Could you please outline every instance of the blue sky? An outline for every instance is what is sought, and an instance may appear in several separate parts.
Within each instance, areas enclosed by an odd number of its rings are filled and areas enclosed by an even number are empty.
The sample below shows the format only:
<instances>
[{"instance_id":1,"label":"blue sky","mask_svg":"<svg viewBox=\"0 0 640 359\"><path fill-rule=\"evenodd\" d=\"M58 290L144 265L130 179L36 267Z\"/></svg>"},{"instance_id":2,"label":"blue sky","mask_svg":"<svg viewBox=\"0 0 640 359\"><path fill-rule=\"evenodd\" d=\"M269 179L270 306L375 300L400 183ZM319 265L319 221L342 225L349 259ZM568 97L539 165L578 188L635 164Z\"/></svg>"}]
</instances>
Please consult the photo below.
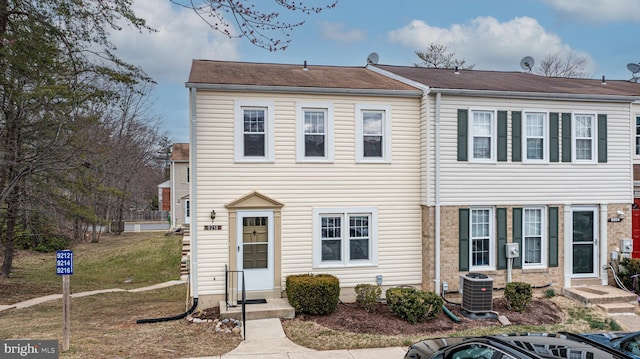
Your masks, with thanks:
<instances>
[{"instance_id":1,"label":"blue sky","mask_svg":"<svg viewBox=\"0 0 640 359\"><path fill-rule=\"evenodd\" d=\"M120 56L130 63L140 66L157 81L150 104L163 129L174 142L188 142L188 95L185 85L192 59L301 64L306 60L309 64L326 65L364 66L368 55L375 51L379 56L379 63L410 66L419 61L414 51L426 49L429 43L442 44L458 58L464 58L477 69L488 70L521 71L519 63L524 56L532 56L538 62L551 53L576 54L588 58L591 78L630 79L633 74L625 68L628 63L640 63L640 0L451 0L447 1L407 0L384 1L376 0L340 0L335 8L308 16L298 13L289 14L269 0L254 0L261 6L281 13L293 21L305 20L305 24L292 32L289 48L284 51L270 52L252 45L244 39L228 38L212 30L191 11L172 6L168 0L135 0L133 8L139 16L145 18L158 32L141 34L127 29L111 35ZM316 0L325 4L331 0ZM301 0L309 4L313 0Z\"/></svg>"}]
</instances>

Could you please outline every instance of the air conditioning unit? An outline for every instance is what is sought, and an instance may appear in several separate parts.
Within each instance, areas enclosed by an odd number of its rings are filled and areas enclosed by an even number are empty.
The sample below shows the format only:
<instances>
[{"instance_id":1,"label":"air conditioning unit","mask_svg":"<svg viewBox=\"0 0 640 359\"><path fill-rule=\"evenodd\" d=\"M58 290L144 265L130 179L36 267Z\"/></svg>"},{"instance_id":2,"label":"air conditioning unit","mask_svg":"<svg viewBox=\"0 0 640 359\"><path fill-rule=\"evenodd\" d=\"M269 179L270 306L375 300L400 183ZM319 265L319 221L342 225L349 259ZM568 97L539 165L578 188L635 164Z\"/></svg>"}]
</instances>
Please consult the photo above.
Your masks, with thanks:
<instances>
[{"instance_id":1,"label":"air conditioning unit","mask_svg":"<svg viewBox=\"0 0 640 359\"><path fill-rule=\"evenodd\" d=\"M467 273L469 274L459 276L460 278L462 293L462 301L461 308L466 311L472 313L482 313L491 312L493 309L493 300L492 295L493 283L493 279L481 273Z\"/></svg>"}]
</instances>

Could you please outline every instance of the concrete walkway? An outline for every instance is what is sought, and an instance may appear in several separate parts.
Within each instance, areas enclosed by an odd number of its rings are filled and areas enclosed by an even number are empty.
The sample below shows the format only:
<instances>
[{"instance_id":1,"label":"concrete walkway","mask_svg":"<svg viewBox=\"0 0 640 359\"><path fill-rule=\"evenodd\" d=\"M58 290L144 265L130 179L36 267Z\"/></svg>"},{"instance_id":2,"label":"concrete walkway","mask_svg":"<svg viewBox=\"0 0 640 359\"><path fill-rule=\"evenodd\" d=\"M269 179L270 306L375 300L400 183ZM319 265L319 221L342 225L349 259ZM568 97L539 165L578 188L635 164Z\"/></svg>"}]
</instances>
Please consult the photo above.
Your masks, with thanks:
<instances>
[{"instance_id":1,"label":"concrete walkway","mask_svg":"<svg viewBox=\"0 0 640 359\"><path fill-rule=\"evenodd\" d=\"M374 359L403 358L406 352L406 348L396 347L366 349L344 350L335 350L319 351L300 346L287 339L279 319L257 319L246 322L246 339L236 348L228 353L221 356L201 357L197 359L304 359Z\"/></svg>"},{"instance_id":2,"label":"concrete walkway","mask_svg":"<svg viewBox=\"0 0 640 359\"><path fill-rule=\"evenodd\" d=\"M102 293L121 292L132 292L132 293L157 289L168 287L180 284L185 284L186 282L182 280L175 280L154 285L127 290L118 288L98 290L75 293L71 293L71 298L78 298ZM53 294L48 296L39 297L14 304L8 305L0 305L0 312L5 310L14 309L19 309L24 308L54 300L62 299L62 294Z\"/></svg>"}]
</instances>

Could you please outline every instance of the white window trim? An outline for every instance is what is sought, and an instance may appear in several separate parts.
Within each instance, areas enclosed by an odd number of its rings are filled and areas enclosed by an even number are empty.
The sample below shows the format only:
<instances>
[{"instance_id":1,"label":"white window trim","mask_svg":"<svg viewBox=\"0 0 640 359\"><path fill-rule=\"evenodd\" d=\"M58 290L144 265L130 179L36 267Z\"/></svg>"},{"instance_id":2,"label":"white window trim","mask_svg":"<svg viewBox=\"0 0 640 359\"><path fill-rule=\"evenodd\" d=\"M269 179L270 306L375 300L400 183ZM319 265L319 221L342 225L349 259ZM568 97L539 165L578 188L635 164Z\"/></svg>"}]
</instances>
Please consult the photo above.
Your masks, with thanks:
<instances>
[{"instance_id":1,"label":"white window trim","mask_svg":"<svg viewBox=\"0 0 640 359\"><path fill-rule=\"evenodd\" d=\"M521 235L522 241L522 247L520 251L522 258L522 267L525 269L529 269L546 268L548 261L548 244L547 221L547 212L545 207L541 206L529 206L527 207L523 207L522 212L522 231ZM526 264L525 261L526 246L525 229L525 210L529 209L541 210L541 263L531 264Z\"/></svg>"},{"instance_id":2,"label":"white window trim","mask_svg":"<svg viewBox=\"0 0 640 359\"><path fill-rule=\"evenodd\" d=\"M329 207L325 208L313 208L312 228L313 234L313 268L332 268L355 267L366 267L377 266L378 262L378 209L374 207ZM369 248L370 254L369 260L365 260L349 261L349 238L346 234L342 236L343 240L342 247L342 260L333 262L322 262L321 216L324 215L341 215L344 221L342 228L343 231L349 231L348 215L366 214L371 216L371 220L369 236L370 240Z\"/></svg>"},{"instance_id":3,"label":"white window trim","mask_svg":"<svg viewBox=\"0 0 640 359\"><path fill-rule=\"evenodd\" d=\"M548 163L549 161L550 135L549 132L549 112L545 111L535 110L523 110L522 113L522 160L525 163ZM543 159L527 159L527 145L526 124L526 116L531 113L539 113L544 114L545 118L544 120L543 137Z\"/></svg>"},{"instance_id":4,"label":"white window trim","mask_svg":"<svg viewBox=\"0 0 640 359\"><path fill-rule=\"evenodd\" d=\"M589 164L593 164L597 163L597 159L598 155L597 150L598 132L598 117L596 113L588 112L572 112L571 124L571 128L572 154L572 162L575 163ZM577 154L576 122L576 115L583 115L592 116L593 120L592 125L593 130L591 140L591 149L592 157L590 160L578 159L576 158Z\"/></svg>"},{"instance_id":5,"label":"white window trim","mask_svg":"<svg viewBox=\"0 0 640 359\"><path fill-rule=\"evenodd\" d=\"M497 163L497 110L493 109L473 108L475 109L469 109L468 126L468 154L469 162L484 163ZM492 123L491 146L491 154L489 159L480 159L474 158L473 147L474 134L473 129L473 112L492 112Z\"/></svg>"},{"instance_id":6,"label":"white window trim","mask_svg":"<svg viewBox=\"0 0 640 359\"><path fill-rule=\"evenodd\" d=\"M334 140L333 121L334 113L333 104L329 103L319 103L301 102L296 104L296 159L297 162L317 162L319 163L334 162ZM304 112L303 111L308 109L326 110L325 137L325 157L306 157L305 152Z\"/></svg>"},{"instance_id":7,"label":"white window trim","mask_svg":"<svg viewBox=\"0 0 640 359\"><path fill-rule=\"evenodd\" d=\"M274 113L274 104L270 101L260 101L238 100L234 102L235 131L234 146L234 156L236 162L274 162L274 124L275 120ZM266 132L265 141L265 157L248 157L244 156L243 135L243 108L266 108L265 130Z\"/></svg>"},{"instance_id":8,"label":"white window trim","mask_svg":"<svg viewBox=\"0 0 640 359\"><path fill-rule=\"evenodd\" d=\"M469 271L480 270L478 271L487 270L496 270L496 254L497 250L496 239L496 234L495 230L496 220L495 216L496 212L494 207L471 207L469 213ZM489 210L489 247L490 251L489 256L489 265L475 266L473 264L473 241L474 237L472 235L473 231L472 212L475 210Z\"/></svg>"},{"instance_id":9,"label":"white window trim","mask_svg":"<svg viewBox=\"0 0 640 359\"><path fill-rule=\"evenodd\" d=\"M356 162L361 163L390 163L392 160L392 109L390 105L370 104L356 104L355 109L356 139L355 143L356 147ZM367 110L374 111L384 111L382 135L383 137L382 157L378 158L364 157L363 126L363 121L362 112Z\"/></svg>"}]
</instances>

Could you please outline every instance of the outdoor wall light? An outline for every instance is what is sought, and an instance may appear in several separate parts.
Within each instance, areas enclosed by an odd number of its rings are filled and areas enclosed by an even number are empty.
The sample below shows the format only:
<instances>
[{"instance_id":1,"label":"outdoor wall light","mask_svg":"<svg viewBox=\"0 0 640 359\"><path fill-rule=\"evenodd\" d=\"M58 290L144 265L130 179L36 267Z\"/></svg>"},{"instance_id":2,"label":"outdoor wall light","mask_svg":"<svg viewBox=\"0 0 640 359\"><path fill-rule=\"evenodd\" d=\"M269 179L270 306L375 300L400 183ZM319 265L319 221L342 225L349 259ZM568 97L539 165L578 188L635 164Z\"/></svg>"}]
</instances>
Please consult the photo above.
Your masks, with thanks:
<instances>
[{"instance_id":1,"label":"outdoor wall light","mask_svg":"<svg viewBox=\"0 0 640 359\"><path fill-rule=\"evenodd\" d=\"M617 212L617 216L608 219L608 222L622 222L624 219L624 213L622 210L618 210Z\"/></svg>"},{"instance_id":2,"label":"outdoor wall light","mask_svg":"<svg viewBox=\"0 0 640 359\"><path fill-rule=\"evenodd\" d=\"M212 210L210 214L210 219L211 217L212 223L213 223L216 217L216 213L215 210Z\"/></svg>"}]
</instances>

